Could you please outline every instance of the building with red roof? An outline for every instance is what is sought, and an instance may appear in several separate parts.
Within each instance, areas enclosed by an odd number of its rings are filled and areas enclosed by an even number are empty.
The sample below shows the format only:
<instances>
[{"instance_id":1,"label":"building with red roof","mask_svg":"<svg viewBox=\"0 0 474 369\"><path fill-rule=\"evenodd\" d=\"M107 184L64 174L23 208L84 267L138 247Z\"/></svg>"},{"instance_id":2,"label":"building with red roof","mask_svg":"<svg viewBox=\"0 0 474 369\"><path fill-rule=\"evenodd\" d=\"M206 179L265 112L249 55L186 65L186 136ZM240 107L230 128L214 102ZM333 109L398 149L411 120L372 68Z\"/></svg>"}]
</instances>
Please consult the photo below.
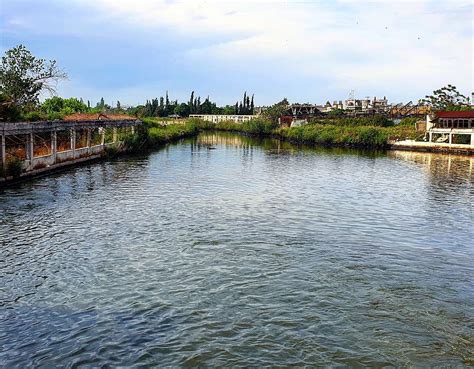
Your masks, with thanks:
<instances>
[{"instance_id":1,"label":"building with red roof","mask_svg":"<svg viewBox=\"0 0 474 369\"><path fill-rule=\"evenodd\" d=\"M440 111L435 113L434 119L427 118L427 129L429 136L429 142L456 144L462 144L474 146L474 110L470 110L466 111Z\"/></svg>"},{"instance_id":2,"label":"building with red roof","mask_svg":"<svg viewBox=\"0 0 474 369\"><path fill-rule=\"evenodd\" d=\"M434 128L448 128L465 129L469 129L474 128L474 110L470 110L468 111L442 111L436 112L434 121L432 120Z\"/></svg>"}]
</instances>

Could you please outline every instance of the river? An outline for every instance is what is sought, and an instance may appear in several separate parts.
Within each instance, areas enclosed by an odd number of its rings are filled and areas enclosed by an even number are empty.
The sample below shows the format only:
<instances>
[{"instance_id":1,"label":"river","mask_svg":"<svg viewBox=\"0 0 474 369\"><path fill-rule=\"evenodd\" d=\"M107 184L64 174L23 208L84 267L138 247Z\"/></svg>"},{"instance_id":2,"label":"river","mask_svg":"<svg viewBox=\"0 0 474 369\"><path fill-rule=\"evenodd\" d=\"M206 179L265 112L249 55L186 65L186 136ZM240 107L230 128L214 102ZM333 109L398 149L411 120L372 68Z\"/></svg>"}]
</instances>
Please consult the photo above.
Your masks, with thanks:
<instances>
[{"instance_id":1,"label":"river","mask_svg":"<svg viewBox=\"0 0 474 369\"><path fill-rule=\"evenodd\" d=\"M0 366L11 368L39 367L192 366L327 366L358 367L457 366L474 365L474 158L406 152L371 153L341 149L312 149L272 140L257 140L236 135L206 133L139 157L126 157L70 169L0 191Z\"/></svg>"}]
</instances>

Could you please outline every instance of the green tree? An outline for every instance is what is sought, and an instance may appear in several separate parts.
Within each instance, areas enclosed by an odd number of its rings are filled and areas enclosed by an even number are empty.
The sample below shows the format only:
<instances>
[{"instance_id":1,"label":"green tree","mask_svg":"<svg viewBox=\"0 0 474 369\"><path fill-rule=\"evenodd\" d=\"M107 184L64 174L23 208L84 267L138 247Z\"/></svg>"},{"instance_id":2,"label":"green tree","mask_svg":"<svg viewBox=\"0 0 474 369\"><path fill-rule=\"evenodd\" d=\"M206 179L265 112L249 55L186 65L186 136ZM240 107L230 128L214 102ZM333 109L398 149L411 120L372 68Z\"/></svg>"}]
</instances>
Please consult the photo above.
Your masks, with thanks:
<instances>
[{"instance_id":1,"label":"green tree","mask_svg":"<svg viewBox=\"0 0 474 369\"><path fill-rule=\"evenodd\" d=\"M283 100L273 105L265 110L262 114L265 118L270 120L274 122L278 121L278 118L286 114L288 110L289 104L288 100L285 97Z\"/></svg>"},{"instance_id":2,"label":"green tree","mask_svg":"<svg viewBox=\"0 0 474 369\"><path fill-rule=\"evenodd\" d=\"M63 115L79 112L79 113L83 113L89 110L87 106L82 102L76 98L70 98L64 99L58 96L54 96L45 100L40 106L41 110L48 114L59 113Z\"/></svg>"},{"instance_id":3,"label":"green tree","mask_svg":"<svg viewBox=\"0 0 474 369\"><path fill-rule=\"evenodd\" d=\"M32 55L22 44L7 51L2 58L0 69L0 93L13 105L18 107L33 106L37 104L39 95L42 91L54 92L55 83L61 79L67 78L67 75L57 67L55 60L47 61L43 59L39 59Z\"/></svg>"},{"instance_id":4,"label":"green tree","mask_svg":"<svg viewBox=\"0 0 474 369\"><path fill-rule=\"evenodd\" d=\"M326 114L330 117L340 117L345 115L345 111L342 109L334 109L330 111Z\"/></svg>"},{"instance_id":5,"label":"green tree","mask_svg":"<svg viewBox=\"0 0 474 369\"><path fill-rule=\"evenodd\" d=\"M182 117L186 117L189 116L190 112L190 110L189 105L185 103L183 103L176 105L174 108L174 114L176 114Z\"/></svg>"},{"instance_id":6,"label":"green tree","mask_svg":"<svg viewBox=\"0 0 474 369\"><path fill-rule=\"evenodd\" d=\"M221 108L221 113L227 115L231 115L235 114L235 106L233 105L226 105L225 107Z\"/></svg>"},{"instance_id":7,"label":"green tree","mask_svg":"<svg viewBox=\"0 0 474 369\"><path fill-rule=\"evenodd\" d=\"M194 114L194 91L192 91L189 102L189 107L191 115L193 112Z\"/></svg>"},{"instance_id":8,"label":"green tree","mask_svg":"<svg viewBox=\"0 0 474 369\"><path fill-rule=\"evenodd\" d=\"M469 104L469 98L461 94L454 85L448 84L448 85L437 90L433 91L433 95L428 95L423 99L420 100L420 102L429 106L435 111L446 110L470 110L471 108Z\"/></svg>"},{"instance_id":9,"label":"green tree","mask_svg":"<svg viewBox=\"0 0 474 369\"><path fill-rule=\"evenodd\" d=\"M97 103L96 107L100 109L104 109L105 105L105 102L103 96L100 101L100 102Z\"/></svg>"}]
</instances>

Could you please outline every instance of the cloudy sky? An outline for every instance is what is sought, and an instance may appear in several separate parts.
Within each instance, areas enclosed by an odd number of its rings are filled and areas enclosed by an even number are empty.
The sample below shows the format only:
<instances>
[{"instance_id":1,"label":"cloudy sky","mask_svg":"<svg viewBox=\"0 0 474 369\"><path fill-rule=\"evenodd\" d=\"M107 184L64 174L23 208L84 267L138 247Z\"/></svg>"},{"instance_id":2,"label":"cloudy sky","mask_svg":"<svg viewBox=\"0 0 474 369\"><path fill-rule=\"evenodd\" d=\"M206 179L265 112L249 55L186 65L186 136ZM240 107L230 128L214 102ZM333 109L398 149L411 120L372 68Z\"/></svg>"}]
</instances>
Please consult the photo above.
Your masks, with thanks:
<instances>
[{"instance_id":1,"label":"cloudy sky","mask_svg":"<svg viewBox=\"0 0 474 369\"><path fill-rule=\"evenodd\" d=\"M269 104L286 97L293 102L323 103L327 100L345 99L352 89L357 97L385 95L393 102L416 100L435 89L450 83L456 85L464 94L470 94L473 87L473 2L469 0L391 0L367 1L345 0L241 0L0 0L0 15L1 53L21 42L37 56L57 60L70 78L58 86L59 95L82 97L95 103L102 95L109 104L119 99L122 104L137 104L168 91L173 99L188 100L191 89L201 96L209 96L220 104L232 104L246 91L255 94L257 105Z\"/></svg>"}]
</instances>

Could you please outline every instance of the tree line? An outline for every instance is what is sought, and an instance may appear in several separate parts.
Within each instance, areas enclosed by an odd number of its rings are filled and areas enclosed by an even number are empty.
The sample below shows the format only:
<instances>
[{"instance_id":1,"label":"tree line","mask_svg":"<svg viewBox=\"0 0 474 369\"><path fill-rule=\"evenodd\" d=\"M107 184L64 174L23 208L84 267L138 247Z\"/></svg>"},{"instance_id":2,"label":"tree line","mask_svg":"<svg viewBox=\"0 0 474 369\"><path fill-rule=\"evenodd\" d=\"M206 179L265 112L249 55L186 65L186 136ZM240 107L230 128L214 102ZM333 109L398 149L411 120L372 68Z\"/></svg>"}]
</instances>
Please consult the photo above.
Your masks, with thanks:
<instances>
[{"instance_id":1,"label":"tree line","mask_svg":"<svg viewBox=\"0 0 474 369\"><path fill-rule=\"evenodd\" d=\"M127 114L139 117L164 117L175 116L186 117L192 114L254 114L254 95L250 98L245 91L242 100L234 105L219 106L208 97L204 99L192 92L189 101L179 103L177 99L171 101L167 91L165 96L145 101L145 104L132 107L123 107L119 100L113 105L108 105L102 97L93 107L89 99L86 103L82 98L62 98L57 95L40 102L40 93L45 92L55 95L55 87L58 81L67 78L67 74L58 67L56 61L37 58L23 45L19 45L7 51L1 60L0 71L0 120L49 120L60 119L66 115L74 113L118 113Z\"/></svg>"},{"instance_id":2,"label":"tree line","mask_svg":"<svg viewBox=\"0 0 474 369\"><path fill-rule=\"evenodd\" d=\"M179 103L177 99L171 101L167 91L164 97L147 100L145 104L132 107L123 107L118 100L114 106L106 104L103 97L93 108L89 100L86 104L82 99L72 98L65 99L57 96L52 97L40 103L39 96L44 90L54 95L56 83L60 80L67 78L67 74L58 67L55 60L48 60L37 58L22 44L6 51L1 59L0 72L0 120L47 120L60 119L66 115L74 113L116 113L127 114L139 117L165 117L174 116L187 117L191 114L219 114L230 115L234 114L245 115L255 114L254 95L250 95L245 92L241 101L237 101L234 105L219 106L208 97L203 100L192 91L188 101ZM441 110L472 110L470 99L459 92L455 86L447 85L426 96L420 103L430 106L434 112ZM268 108L263 112L263 116L274 121L286 111L289 102L285 99Z\"/></svg>"},{"instance_id":3,"label":"tree line","mask_svg":"<svg viewBox=\"0 0 474 369\"><path fill-rule=\"evenodd\" d=\"M144 106L136 106L135 111L136 116L151 117L166 117L173 116L187 117L191 114L217 114L230 115L234 114L245 115L250 115L254 114L254 95L248 96L245 91L241 102L237 101L235 105L227 105L219 108L216 103L211 101L208 95L203 101L200 96L196 96L194 91L192 91L188 103L179 103L178 100L170 100L167 91L164 97L155 98L151 100L147 100Z\"/></svg>"}]
</instances>

